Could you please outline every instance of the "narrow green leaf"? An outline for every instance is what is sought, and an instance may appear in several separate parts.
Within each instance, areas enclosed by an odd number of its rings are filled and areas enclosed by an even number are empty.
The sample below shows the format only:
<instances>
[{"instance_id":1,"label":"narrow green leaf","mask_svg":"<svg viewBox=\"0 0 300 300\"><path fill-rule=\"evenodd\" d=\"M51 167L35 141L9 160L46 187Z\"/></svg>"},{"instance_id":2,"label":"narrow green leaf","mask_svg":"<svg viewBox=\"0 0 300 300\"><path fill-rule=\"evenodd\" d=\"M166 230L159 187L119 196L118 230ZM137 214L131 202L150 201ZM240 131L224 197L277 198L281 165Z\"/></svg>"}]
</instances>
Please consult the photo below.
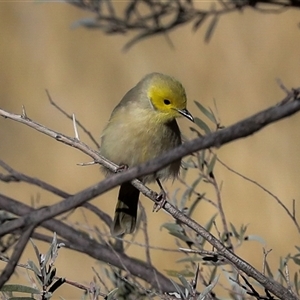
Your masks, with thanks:
<instances>
[{"instance_id":1,"label":"narrow green leaf","mask_svg":"<svg viewBox=\"0 0 300 300\"><path fill-rule=\"evenodd\" d=\"M33 261L29 260L28 260L27 264L29 267L36 275L41 276L41 272L40 271Z\"/></svg>"},{"instance_id":2,"label":"narrow green leaf","mask_svg":"<svg viewBox=\"0 0 300 300\"><path fill-rule=\"evenodd\" d=\"M54 232L52 241L51 245L49 249L50 255L51 260L56 254L55 254L57 250L57 239L56 232Z\"/></svg>"},{"instance_id":3,"label":"narrow green leaf","mask_svg":"<svg viewBox=\"0 0 300 300\"><path fill-rule=\"evenodd\" d=\"M185 242L193 243L193 241L187 236L183 234L178 232L174 232L170 231L169 234L171 234L171 235L176 237L181 240Z\"/></svg>"},{"instance_id":4,"label":"narrow green leaf","mask_svg":"<svg viewBox=\"0 0 300 300\"><path fill-rule=\"evenodd\" d=\"M193 102L196 104L196 105L201 111L209 120L215 124L217 124L216 118L215 117L211 111L207 109L200 103L196 101Z\"/></svg>"},{"instance_id":5,"label":"narrow green leaf","mask_svg":"<svg viewBox=\"0 0 300 300\"><path fill-rule=\"evenodd\" d=\"M298 295L299 295L299 291L300 293L299 288L298 273L299 272L295 272L294 277L294 282L295 290L297 294Z\"/></svg>"},{"instance_id":6,"label":"narrow green leaf","mask_svg":"<svg viewBox=\"0 0 300 300\"><path fill-rule=\"evenodd\" d=\"M54 255L54 252L57 248L57 241L56 235L55 231L53 237L52 242L47 252L44 257L44 260L42 261L41 268L44 269L49 262L50 258L51 260Z\"/></svg>"},{"instance_id":7,"label":"narrow green leaf","mask_svg":"<svg viewBox=\"0 0 300 300\"><path fill-rule=\"evenodd\" d=\"M117 295L118 289L120 288L116 288L114 289L107 294L107 300L113 300L116 298L113 296Z\"/></svg>"},{"instance_id":8,"label":"narrow green leaf","mask_svg":"<svg viewBox=\"0 0 300 300\"><path fill-rule=\"evenodd\" d=\"M55 267L52 271L52 267L49 271L48 269L45 277L44 280L44 285L48 287L48 286L52 284L53 280L53 272L56 272Z\"/></svg>"},{"instance_id":9,"label":"narrow green leaf","mask_svg":"<svg viewBox=\"0 0 300 300\"><path fill-rule=\"evenodd\" d=\"M179 191L181 190L177 188L177 190L176 188L170 197L170 199L175 206L178 207L178 203L177 205L178 199L177 201Z\"/></svg>"},{"instance_id":10,"label":"narrow green leaf","mask_svg":"<svg viewBox=\"0 0 300 300\"><path fill-rule=\"evenodd\" d=\"M37 247L34 243L32 239L30 237L30 241L32 245L38 260L40 263L41 256L40 258L40 253Z\"/></svg>"},{"instance_id":11,"label":"narrow green leaf","mask_svg":"<svg viewBox=\"0 0 300 300\"><path fill-rule=\"evenodd\" d=\"M189 188L186 189L183 194L181 198L181 206L179 207L183 208L181 207L186 207L186 203L189 198L190 200L190 196L193 191L193 189L189 187Z\"/></svg>"},{"instance_id":12,"label":"narrow green leaf","mask_svg":"<svg viewBox=\"0 0 300 300\"><path fill-rule=\"evenodd\" d=\"M248 227L248 225L246 225L242 224L239 231L239 240L241 243L245 241L248 241L249 240L249 236L246 236L246 232Z\"/></svg>"},{"instance_id":13,"label":"narrow green leaf","mask_svg":"<svg viewBox=\"0 0 300 300\"><path fill-rule=\"evenodd\" d=\"M181 297L182 300L183 298L184 300L185 296L183 293L183 292L179 286L180 285L175 284L177 283L175 282L172 280L171 280L175 288ZM170 276L172 276L171 274Z\"/></svg>"},{"instance_id":14,"label":"narrow green leaf","mask_svg":"<svg viewBox=\"0 0 300 300\"><path fill-rule=\"evenodd\" d=\"M196 167L194 162L193 161L192 156L188 156L186 159L182 160L181 164L182 168L180 170L180 176L183 180L184 181L185 181L187 173L188 173L189 169L195 169Z\"/></svg>"},{"instance_id":15,"label":"narrow green leaf","mask_svg":"<svg viewBox=\"0 0 300 300\"><path fill-rule=\"evenodd\" d=\"M206 296L210 293L217 283L219 278L219 276L217 276L213 281L213 282L206 287L202 292L197 299L198 300L204 300Z\"/></svg>"},{"instance_id":16,"label":"narrow green leaf","mask_svg":"<svg viewBox=\"0 0 300 300\"><path fill-rule=\"evenodd\" d=\"M191 185L189 188L187 188L183 194L182 199L186 200L190 199L191 196L193 192L193 190L194 192L197 186L201 181L203 177L201 174Z\"/></svg>"},{"instance_id":17,"label":"narrow green leaf","mask_svg":"<svg viewBox=\"0 0 300 300\"><path fill-rule=\"evenodd\" d=\"M239 235L240 236L235 227L232 223L230 223L231 231L232 231L234 236L238 239L239 239Z\"/></svg>"},{"instance_id":18,"label":"narrow green leaf","mask_svg":"<svg viewBox=\"0 0 300 300\"><path fill-rule=\"evenodd\" d=\"M178 271L176 270L165 269L164 271L165 271L167 275L174 277L178 277Z\"/></svg>"},{"instance_id":19,"label":"narrow green leaf","mask_svg":"<svg viewBox=\"0 0 300 300\"><path fill-rule=\"evenodd\" d=\"M176 270L165 270L169 276L176 277L177 279L179 275L181 275L185 277L193 277L194 275L194 273L186 269L180 271Z\"/></svg>"},{"instance_id":20,"label":"narrow green leaf","mask_svg":"<svg viewBox=\"0 0 300 300\"><path fill-rule=\"evenodd\" d=\"M211 108L209 106L209 111L211 114L212 120L211 121L216 125L220 125L218 121Z\"/></svg>"},{"instance_id":21,"label":"narrow green leaf","mask_svg":"<svg viewBox=\"0 0 300 300\"><path fill-rule=\"evenodd\" d=\"M196 165L194 161L193 163L192 157L190 157L186 160L183 160L182 162L182 166L187 169L191 168L192 169L196 169Z\"/></svg>"},{"instance_id":22,"label":"narrow green leaf","mask_svg":"<svg viewBox=\"0 0 300 300\"><path fill-rule=\"evenodd\" d=\"M34 294L40 294L40 291L31 287L21 285L13 284L6 284L8 285L4 285L0 290L4 292L18 292Z\"/></svg>"},{"instance_id":23,"label":"narrow green leaf","mask_svg":"<svg viewBox=\"0 0 300 300\"><path fill-rule=\"evenodd\" d=\"M281 276L279 277L283 279L281 280L285 282L286 284L287 282L286 277L284 273L280 268L279 270L278 270Z\"/></svg>"},{"instance_id":24,"label":"narrow green leaf","mask_svg":"<svg viewBox=\"0 0 300 300\"><path fill-rule=\"evenodd\" d=\"M218 268L219 267L215 266L212 271L210 275L209 282L213 282L216 276L216 271L217 273Z\"/></svg>"},{"instance_id":25,"label":"narrow green leaf","mask_svg":"<svg viewBox=\"0 0 300 300\"><path fill-rule=\"evenodd\" d=\"M209 163L209 164L207 168L207 173L209 176L212 172L213 174L214 167L217 159L217 155L215 153L212 158Z\"/></svg>"},{"instance_id":26,"label":"narrow green leaf","mask_svg":"<svg viewBox=\"0 0 300 300\"><path fill-rule=\"evenodd\" d=\"M214 214L210 220L204 225L206 226L204 226L206 230L210 232L211 229L213 224L214 224L214 222L218 214L216 214L218 213Z\"/></svg>"},{"instance_id":27,"label":"narrow green leaf","mask_svg":"<svg viewBox=\"0 0 300 300\"><path fill-rule=\"evenodd\" d=\"M203 121L197 117L194 118L194 123L206 133L204 134L208 134L212 132L211 131L207 124Z\"/></svg>"},{"instance_id":28,"label":"narrow green leaf","mask_svg":"<svg viewBox=\"0 0 300 300\"><path fill-rule=\"evenodd\" d=\"M206 230L210 232L211 229L218 214L214 214L216 215L213 215L211 219L206 223L204 227L205 227ZM199 241L200 244L203 248L206 242L206 239L203 238L201 241Z\"/></svg>"},{"instance_id":29,"label":"narrow green leaf","mask_svg":"<svg viewBox=\"0 0 300 300\"><path fill-rule=\"evenodd\" d=\"M293 258L292 256L292 258L295 263L295 264L300 265L300 259L294 256Z\"/></svg>"},{"instance_id":30,"label":"narrow green leaf","mask_svg":"<svg viewBox=\"0 0 300 300\"><path fill-rule=\"evenodd\" d=\"M160 228L164 228L168 230L169 231L173 231L171 232L175 231L179 232L182 231L182 227L180 225L173 223L166 223L162 224Z\"/></svg>"},{"instance_id":31,"label":"narrow green leaf","mask_svg":"<svg viewBox=\"0 0 300 300\"><path fill-rule=\"evenodd\" d=\"M186 289L188 290L189 294L192 294L193 292L191 286L187 280L180 274L179 273L178 277L182 284L185 288Z\"/></svg>"},{"instance_id":32,"label":"narrow green leaf","mask_svg":"<svg viewBox=\"0 0 300 300\"><path fill-rule=\"evenodd\" d=\"M199 170L203 171L204 167L206 163L205 157L206 155L206 150L202 150L202 152L201 150L199 154L199 152L197 153L198 165Z\"/></svg>"},{"instance_id":33,"label":"narrow green leaf","mask_svg":"<svg viewBox=\"0 0 300 300\"><path fill-rule=\"evenodd\" d=\"M176 261L177 263L190 262L197 262L202 261L202 257L201 257L197 255L195 256L191 256L185 257L182 259L180 259Z\"/></svg>"},{"instance_id":34,"label":"narrow green leaf","mask_svg":"<svg viewBox=\"0 0 300 300\"><path fill-rule=\"evenodd\" d=\"M255 241L261 243L263 245L267 244L266 243L265 240L261 237L257 235L248 235L247 238L247 240L251 241Z\"/></svg>"},{"instance_id":35,"label":"narrow green leaf","mask_svg":"<svg viewBox=\"0 0 300 300\"><path fill-rule=\"evenodd\" d=\"M36 300L34 298L30 297L10 297L9 300Z\"/></svg>"},{"instance_id":36,"label":"narrow green leaf","mask_svg":"<svg viewBox=\"0 0 300 300\"><path fill-rule=\"evenodd\" d=\"M189 127L189 130L190 128L191 132L196 133L198 137L202 137L205 136L201 133L199 132L201 131L199 131L193 127Z\"/></svg>"},{"instance_id":37,"label":"narrow green leaf","mask_svg":"<svg viewBox=\"0 0 300 300\"><path fill-rule=\"evenodd\" d=\"M188 209L188 214L186 214L190 217L191 217L193 213L197 206L198 205L205 195L206 194L200 194L197 198L192 204L190 207L189 211Z\"/></svg>"},{"instance_id":38,"label":"narrow green leaf","mask_svg":"<svg viewBox=\"0 0 300 300\"><path fill-rule=\"evenodd\" d=\"M194 191L198 185L201 181L203 177L201 174L191 185L192 190Z\"/></svg>"}]
</instances>

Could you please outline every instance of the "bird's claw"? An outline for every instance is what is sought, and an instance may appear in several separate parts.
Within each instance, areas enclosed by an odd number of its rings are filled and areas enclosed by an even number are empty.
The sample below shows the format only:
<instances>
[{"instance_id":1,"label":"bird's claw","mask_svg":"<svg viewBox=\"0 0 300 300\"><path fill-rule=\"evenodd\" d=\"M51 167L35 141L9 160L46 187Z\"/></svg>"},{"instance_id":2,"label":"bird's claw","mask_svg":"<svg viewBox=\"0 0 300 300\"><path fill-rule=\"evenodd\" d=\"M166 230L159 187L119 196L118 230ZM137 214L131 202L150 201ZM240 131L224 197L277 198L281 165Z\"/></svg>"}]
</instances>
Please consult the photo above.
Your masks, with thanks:
<instances>
[{"instance_id":1,"label":"bird's claw","mask_svg":"<svg viewBox=\"0 0 300 300\"><path fill-rule=\"evenodd\" d=\"M153 207L153 212L157 212L165 205L166 201L166 195L165 191L161 190L161 192L157 195L155 199L155 203Z\"/></svg>"},{"instance_id":2,"label":"bird's claw","mask_svg":"<svg viewBox=\"0 0 300 300\"><path fill-rule=\"evenodd\" d=\"M118 167L115 172L115 173L119 173L127 170L128 169L128 165L123 164L119 166Z\"/></svg>"}]
</instances>

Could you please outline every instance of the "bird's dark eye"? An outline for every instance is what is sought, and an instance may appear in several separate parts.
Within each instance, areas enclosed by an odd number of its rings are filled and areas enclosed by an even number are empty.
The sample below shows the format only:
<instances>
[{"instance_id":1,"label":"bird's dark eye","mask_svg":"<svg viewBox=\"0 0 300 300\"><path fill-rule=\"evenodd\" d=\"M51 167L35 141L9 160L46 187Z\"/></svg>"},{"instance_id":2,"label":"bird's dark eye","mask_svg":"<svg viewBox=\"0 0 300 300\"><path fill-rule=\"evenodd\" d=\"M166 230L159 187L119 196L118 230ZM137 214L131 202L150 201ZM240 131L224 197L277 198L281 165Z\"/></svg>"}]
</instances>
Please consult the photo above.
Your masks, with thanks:
<instances>
[{"instance_id":1,"label":"bird's dark eye","mask_svg":"<svg viewBox=\"0 0 300 300\"><path fill-rule=\"evenodd\" d=\"M166 99L164 99L164 104L169 105L171 104L170 100Z\"/></svg>"}]
</instances>

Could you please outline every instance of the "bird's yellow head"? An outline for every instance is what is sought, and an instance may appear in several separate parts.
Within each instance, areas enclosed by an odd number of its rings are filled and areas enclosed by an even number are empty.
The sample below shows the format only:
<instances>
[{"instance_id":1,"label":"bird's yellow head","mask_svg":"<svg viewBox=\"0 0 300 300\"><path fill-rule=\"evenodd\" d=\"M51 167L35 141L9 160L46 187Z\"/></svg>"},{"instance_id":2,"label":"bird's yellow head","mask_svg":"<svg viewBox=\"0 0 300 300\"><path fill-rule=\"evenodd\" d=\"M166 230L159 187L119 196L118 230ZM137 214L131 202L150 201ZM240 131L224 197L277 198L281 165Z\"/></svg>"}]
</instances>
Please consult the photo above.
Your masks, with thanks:
<instances>
[{"instance_id":1,"label":"bird's yellow head","mask_svg":"<svg viewBox=\"0 0 300 300\"><path fill-rule=\"evenodd\" d=\"M144 78L144 82L146 83L147 96L153 109L158 112L157 117L163 122L167 122L172 120L178 117L183 116L193 121L193 118L186 108L187 99L186 95L185 90L181 83L174 78L163 74L157 73L151 73Z\"/></svg>"}]
</instances>

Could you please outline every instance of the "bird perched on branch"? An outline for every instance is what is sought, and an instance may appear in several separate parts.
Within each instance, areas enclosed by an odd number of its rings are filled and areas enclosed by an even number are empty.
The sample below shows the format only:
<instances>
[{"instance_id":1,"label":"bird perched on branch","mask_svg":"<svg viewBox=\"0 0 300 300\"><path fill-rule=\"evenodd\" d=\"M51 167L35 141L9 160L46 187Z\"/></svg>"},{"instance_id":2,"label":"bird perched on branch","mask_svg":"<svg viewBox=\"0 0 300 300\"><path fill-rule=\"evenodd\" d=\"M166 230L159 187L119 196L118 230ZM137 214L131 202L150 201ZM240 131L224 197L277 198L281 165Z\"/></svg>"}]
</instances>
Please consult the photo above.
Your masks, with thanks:
<instances>
[{"instance_id":1,"label":"bird perched on branch","mask_svg":"<svg viewBox=\"0 0 300 300\"><path fill-rule=\"evenodd\" d=\"M113 111L109 121L101 136L101 141L100 154L109 160L120 166L133 167L152 159L182 144L180 131L175 118L183 116L193 121L193 117L186 108L186 104L187 100L185 90L181 83L174 78L160 73L152 73L145 76L137 85L127 92L123 98ZM132 186L130 182L126 182L121 185L117 202L113 224L111 231L112 235L117 236L127 233L131 233L135 230L139 195L139 190ZM147 183L162 179L174 178L178 175L181 163L180 159L153 174L139 178L143 183Z\"/></svg>"}]
</instances>

